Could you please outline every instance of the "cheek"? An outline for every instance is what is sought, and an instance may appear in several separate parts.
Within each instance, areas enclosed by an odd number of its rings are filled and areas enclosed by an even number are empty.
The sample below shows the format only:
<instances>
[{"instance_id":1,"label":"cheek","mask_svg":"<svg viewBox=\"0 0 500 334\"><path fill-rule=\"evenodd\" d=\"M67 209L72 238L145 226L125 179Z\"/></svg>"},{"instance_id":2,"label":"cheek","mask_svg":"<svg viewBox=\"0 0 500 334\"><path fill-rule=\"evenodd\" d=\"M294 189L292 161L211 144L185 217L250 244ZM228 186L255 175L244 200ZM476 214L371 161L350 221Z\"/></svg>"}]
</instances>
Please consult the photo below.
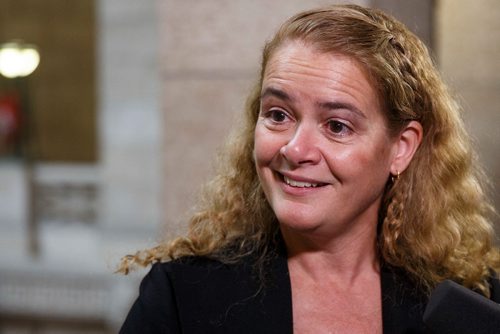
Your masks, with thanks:
<instances>
[{"instance_id":1,"label":"cheek","mask_svg":"<svg viewBox=\"0 0 500 334\"><path fill-rule=\"evenodd\" d=\"M259 179L266 198L270 201L270 185L272 178L272 173L271 166L273 161L275 157L275 150L272 145L273 141L269 139L273 138L265 130L261 129L257 126L255 131L254 144L254 151L253 153L256 170Z\"/></svg>"},{"instance_id":2,"label":"cheek","mask_svg":"<svg viewBox=\"0 0 500 334\"><path fill-rule=\"evenodd\" d=\"M275 136L270 135L268 132L258 126L257 126L255 131L254 148L254 159L257 167L268 166L275 156L279 151L280 147L279 142Z\"/></svg>"},{"instance_id":3,"label":"cheek","mask_svg":"<svg viewBox=\"0 0 500 334\"><path fill-rule=\"evenodd\" d=\"M329 167L340 180L344 179L345 182L349 179L364 179L364 177L383 178L388 174L390 169L389 158L389 148L383 145L375 146L361 145L363 146L351 147L346 147L336 150L336 152L329 154L327 159Z\"/></svg>"},{"instance_id":4,"label":"cheek","mask_svg":"<svg viewBox=\"0 0 500 334\"><path fill-rule=\"evenodd\" d=\"M265 159L266 153L265 146L261 131L260 132L258 128L257 127L255 131L254 142L254 150L253 154L254 156L254 160L257 166L261 165L263 160Z\"/></svg>"}]
</instances>

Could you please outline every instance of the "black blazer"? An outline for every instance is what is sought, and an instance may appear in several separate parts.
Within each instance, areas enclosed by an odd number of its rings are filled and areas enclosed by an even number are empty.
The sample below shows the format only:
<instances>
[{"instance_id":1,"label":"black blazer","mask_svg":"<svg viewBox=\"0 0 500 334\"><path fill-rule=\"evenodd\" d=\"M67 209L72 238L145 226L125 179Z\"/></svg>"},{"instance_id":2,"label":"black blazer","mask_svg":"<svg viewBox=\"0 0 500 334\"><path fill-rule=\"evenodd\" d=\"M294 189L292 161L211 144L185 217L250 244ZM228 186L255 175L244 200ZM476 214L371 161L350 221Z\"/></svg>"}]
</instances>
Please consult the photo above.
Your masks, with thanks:
<instances>
[{"instance_id":1,"label":"black blazer","mask_svg":"<svg viewBox=\"0 0 500 334\"><path fill-rule=\"evenodd\" d=\"M269 274L263 282L256 276L252 266L253 261L250 257L240 263L228 265L217 261L199 257L190 257L166 263L155 264L141 283L140 295L133 305L119 333L181 333L185 334L204 333L293 333L291 289L286 255L279 254L269 262L265 269ZM384 266L381 271L383 332L387 334L408 333L426 333L422 317L428 298L413 285L403 272ZM492 290L492 299L500 301L500 286L496 280Z\"/></svg>"}]
</instances>

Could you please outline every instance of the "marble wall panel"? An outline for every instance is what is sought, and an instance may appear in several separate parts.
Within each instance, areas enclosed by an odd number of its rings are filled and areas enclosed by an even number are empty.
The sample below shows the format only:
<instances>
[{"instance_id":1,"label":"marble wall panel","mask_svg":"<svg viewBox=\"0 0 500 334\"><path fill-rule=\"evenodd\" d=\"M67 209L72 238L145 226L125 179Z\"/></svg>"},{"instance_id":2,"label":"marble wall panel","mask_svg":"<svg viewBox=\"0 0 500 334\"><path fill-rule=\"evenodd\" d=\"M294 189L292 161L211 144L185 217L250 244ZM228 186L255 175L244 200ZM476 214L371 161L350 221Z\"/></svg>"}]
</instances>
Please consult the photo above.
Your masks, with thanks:
<instances>
[{"instance_id":1,"label":"marble wall panel","mask_svg":"<svg viewBox=\"0 0 500 334\"><path fill-rule=\"evenodd\" d=\"M437 13L437 23L436 36L440 65L446 75L450 76L452 80L459 82L466 82L491 83L498 82L500 77L500 3L496 0L469 1L465 0L440 0Z\"/></svg>"},{"instance_id":2,"label":"marble wall panel","mask_svg":"<svg viewBox=\"0 0 500 334\"><path fill-rule=\"evenodd\" d=\"M281 22L301 10L336 3L354 2L366 5L369 1L288 0L270 1L263 0L251 1L213 0L203 1L189 0L181 1L169 0L159 2L161 37L160 52L163 60L162 67L164 71L177 73L181 75L188 71L192 74L197 71L240 71L244 69L253 69L259 61L260 51L265 40L270 38Z\"/></svg>"},{"instance_id":3,"label":"marble wall panel","mask_svg":"<svg viewBox=\"0 0 500 334\"><path fill-rule=\"evenodd\" d=\"M459 99L463 108L465 121L469 131L475 142L481 161L492 181L493 197L496 209L500 211L500 151L498 147L500 140L500 133L498 129L500 121L500 7L497 0L486 0L473 2L465 0L439 0L437 10L436 44L440 68L455 94Z\"/></svg>"},{"instance_id":4,"label":"marble wall panel","mask_svg":"<svg viewBox=\"0 0 500 334\"><path fill-rule=\"evenodd\" d=\"M178 80L165 83L164 103L165 121L165 138L166 146L165 159L166 181L165 186L167 235L172 236L185 230L189 214L202 185L214 171L217 154L236 123L244 104L244 97L250 89L252 80L244 78L225 80L206 80L194 79Z\"/></svg>"}]
</instances>

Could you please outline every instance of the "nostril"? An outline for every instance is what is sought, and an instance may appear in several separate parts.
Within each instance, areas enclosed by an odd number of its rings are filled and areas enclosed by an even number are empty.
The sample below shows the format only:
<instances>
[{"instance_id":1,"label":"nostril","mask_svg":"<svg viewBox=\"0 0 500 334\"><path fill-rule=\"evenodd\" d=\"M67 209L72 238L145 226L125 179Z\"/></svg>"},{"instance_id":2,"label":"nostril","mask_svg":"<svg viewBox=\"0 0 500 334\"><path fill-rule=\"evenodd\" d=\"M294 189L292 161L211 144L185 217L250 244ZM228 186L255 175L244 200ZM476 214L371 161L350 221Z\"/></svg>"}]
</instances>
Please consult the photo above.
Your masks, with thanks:
<instances>
[{"instance_id":1,"label":"nostril","mask_svg":"<svg viewBox=\"0 0 500 334\"><path fill-rule=\"evenodd\" d=\"M321 160L320 155L317 149L313 147L302 147L286 145L281 147L279 151L282 157L291 164L295 165L312 164L318 163Z\"/></svg>"},{"instance_id":2,"label":"nostril","mask_svg":"<svg viewBox=\"0 0 500 334\"><path fill-rule=\"evenodd\" d=\"M285 145L281 147L279 151L281 155L286 155L287 146Z\"/></svg>"}]
</instances>

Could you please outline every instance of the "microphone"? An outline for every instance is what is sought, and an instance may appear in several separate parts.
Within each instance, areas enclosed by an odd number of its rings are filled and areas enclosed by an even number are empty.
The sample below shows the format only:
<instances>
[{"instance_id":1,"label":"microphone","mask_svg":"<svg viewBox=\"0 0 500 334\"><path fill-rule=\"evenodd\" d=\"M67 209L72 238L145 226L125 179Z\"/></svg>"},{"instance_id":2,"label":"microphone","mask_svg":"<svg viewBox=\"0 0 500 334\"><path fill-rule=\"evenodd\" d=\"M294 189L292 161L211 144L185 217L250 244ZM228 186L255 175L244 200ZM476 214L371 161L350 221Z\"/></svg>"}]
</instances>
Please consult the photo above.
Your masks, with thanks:
<instances>
[{"instance_id":1,"label":"microphone","mask_svg":"<svg viewBox=\"0 0 500 334\"><path fill-rule=\"evenodd\" d=\"M439 284L431 294L429 301L423 316L423 322L433 333L446 334L496 334L500 333L500 305L479 294L472 291L450 280L445 280Z\"/></svg>"}]
</instances>

